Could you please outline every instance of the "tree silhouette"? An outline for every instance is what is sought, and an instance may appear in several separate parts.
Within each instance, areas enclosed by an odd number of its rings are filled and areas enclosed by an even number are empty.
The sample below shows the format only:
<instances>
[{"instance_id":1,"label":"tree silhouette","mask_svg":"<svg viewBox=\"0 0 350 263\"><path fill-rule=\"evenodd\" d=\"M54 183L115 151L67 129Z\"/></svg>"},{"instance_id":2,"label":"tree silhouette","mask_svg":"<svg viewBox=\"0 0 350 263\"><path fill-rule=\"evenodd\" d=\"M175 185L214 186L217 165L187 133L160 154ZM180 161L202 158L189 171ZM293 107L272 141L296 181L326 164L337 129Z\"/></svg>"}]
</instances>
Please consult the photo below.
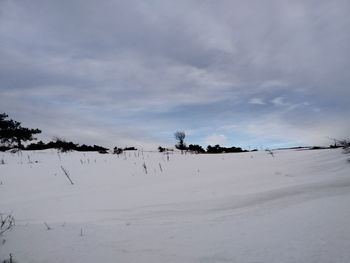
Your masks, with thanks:
<instances>
[{"instance_id":1,"label":"tree silhouette","mask_svg":"<svg viewBox=\"0 0 350 263\"><path fill-rule=\"evenodd\" d=\"M188 147L188 150L192 152L199 153L205 153L205 151L202 146L194 144L190 144Z\"/></svg>"},{"instance_id":2,"label":"tree silhouette","mask_svg":"<svg viewBox=\"0 0 350 263\"><path fill-rule=\"evenodd\" d=\"M177 149L182 150L186 150L186 143L185 145L184 140L186 136L184 131L179 131L175 132L174 136L175 138L178 142L175 146Z\"/></svg>"},{"instance_id":3,"label":"tree silhouette","mask_svg":"<svg viewBox=\"0 0 350 263\"><path fill-rule=\"evenodd\" d=\"M207 148L207 153L230 153L243 152L247 151L239 147L221 147L220 145L216 145L214 146L208 145Z\"/></svg>"},{"instance_id":4,"label":"tree silhouette","mask_svg":"<svg viewBox=\"0 0 350 263\"><path fill-rule=\"evenodd\" d=\"M0 114L0 139L1 143L16 143L18 148L21 149L23 148L22 142L34 140L35 138L32 136L35 134L41 133L41 130L37 129L33 129L22 127L20 122L15 121L11 119L8 119L8 115L4 113Z\"/></svg>"}]
</instances>

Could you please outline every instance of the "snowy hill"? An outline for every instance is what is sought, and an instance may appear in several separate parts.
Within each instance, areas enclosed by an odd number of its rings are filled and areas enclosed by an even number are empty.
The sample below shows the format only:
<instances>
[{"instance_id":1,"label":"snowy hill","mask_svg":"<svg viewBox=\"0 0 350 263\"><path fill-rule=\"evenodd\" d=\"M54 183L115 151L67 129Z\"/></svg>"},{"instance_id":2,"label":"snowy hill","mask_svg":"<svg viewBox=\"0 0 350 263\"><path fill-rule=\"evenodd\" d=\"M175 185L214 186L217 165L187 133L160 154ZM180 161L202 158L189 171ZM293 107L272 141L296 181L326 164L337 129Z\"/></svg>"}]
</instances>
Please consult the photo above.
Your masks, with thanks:
<instances>
[{"instance_id":1,"label":"snowy hill","mask_svg":"<svg viewBox=\"0 0 350 263\"><path fill-rule=\"evenodd\" d=\"M5 164L0 164L0 213L14 215L16 226L0 236L0 262L9 258L10 252L16 262L85 262L256 262L276 263L309 262L349 262L350 256L350 166L340 149L330 150L295 150L275 151L273 156L265 152L260 152L212 155L166 154L151 152L129 152L119 155L74 152L68 153L58 153L53 150L16 153L0 153L0 159ZM74 184L69 183L65 170Z\"/></svg>"}]
</instances>

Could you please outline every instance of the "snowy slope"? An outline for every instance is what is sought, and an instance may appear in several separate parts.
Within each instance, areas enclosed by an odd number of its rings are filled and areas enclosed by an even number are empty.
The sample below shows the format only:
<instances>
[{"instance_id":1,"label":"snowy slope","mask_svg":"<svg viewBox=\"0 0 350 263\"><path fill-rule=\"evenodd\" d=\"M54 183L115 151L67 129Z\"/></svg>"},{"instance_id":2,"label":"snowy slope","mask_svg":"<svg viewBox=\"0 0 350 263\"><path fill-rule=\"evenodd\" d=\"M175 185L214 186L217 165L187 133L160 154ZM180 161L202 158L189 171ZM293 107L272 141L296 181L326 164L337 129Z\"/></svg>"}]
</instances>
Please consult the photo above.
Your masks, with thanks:
<instances>
[{"instance_id":1,"label":"snowy slope","mask_svg":"<svg viewBox=\"0 0 350 263\"><path fill-rule=\"evenodd\" d=\"M17 154L1 153L0 157L5 163L0 166L0 213L14 215L17 227L0 237L0 260L8 259L10 252L17 262L215 262L345 262L349 262L350 256L350 165L340 150L298 151L294 150L276 151L275 158L265 152L213 155L169 154L169 160L165 154L150 152L131 152L121 156L90 153L58 153L52 150ZM70 184L61 167L68 171L74 184ZM45 223L52 229L47 230Z\"/></svg>"}]
</instances>

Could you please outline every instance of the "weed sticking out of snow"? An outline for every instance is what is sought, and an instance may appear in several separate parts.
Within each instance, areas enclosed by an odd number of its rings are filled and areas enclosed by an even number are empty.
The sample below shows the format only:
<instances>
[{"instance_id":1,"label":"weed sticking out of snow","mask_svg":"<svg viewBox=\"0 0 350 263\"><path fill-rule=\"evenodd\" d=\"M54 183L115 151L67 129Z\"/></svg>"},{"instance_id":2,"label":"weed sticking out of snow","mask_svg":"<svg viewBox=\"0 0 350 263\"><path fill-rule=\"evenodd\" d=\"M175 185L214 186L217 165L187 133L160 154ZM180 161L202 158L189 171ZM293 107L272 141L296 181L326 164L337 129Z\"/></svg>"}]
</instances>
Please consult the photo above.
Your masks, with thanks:
<instances>
[{"instance_id":1,"label":"weed sticking out of snow","mask_svg":"<svg viewBox=\"0 0 350 263\"><path fill-rule=\"evenodd\" d=\"M270 156L274 158L275 156L274 152L268 149L266 150L268 153L268 154L272 155Z\"/></svg>"},{"instance_id":2,"label":"weed sticking out of snow","mask_svg":"<svg viewBox=\"0 0 350 263\"><path fill-rule=\"evenodd\" d=\"M1 262L3 263L16 263L18 262L14 260L13 257L12 253L11 252L9 255L9 258L4 260L4 261Z\"/></svg>"},{"instance_id":3,"label":"weed sticking out of snow","mask_svg":"<svg viewBox=\"0 0 350 263\"><path fill-rule=\"evenodd\" d=\"M145 165L145 161L142 166L144 170L145 174L147 174L148 173L146 163Z\"/></svg>"},{"instance_id":4,"label":"weed sticking out of snow","mask_svg":"<svg viewBox=\"0 0 350 263\"><path fill-rule=\"evenodd\" d=\"M68 170L62 166L61 165L61 169L69 181L70 181L71 185L75 185L74 184L70 177Z\"/></svg>"},{"instance_id":5,"label":"weed sticking out of snow","mask_svg":"<svg viewBox=\"0 0 350 263\"><path fill-rule=\"evenodd\" d=\"M52 230L52 229L45 221L44 224L45 225L47 230Z\"/></svg>"},{"instance_id":6,"label":"weed sticking out of snow","mask_svg":"<svg viewBox=\"0 0 350 263\"><path fill-rule=\"evenodd\" d=\"M8 215L0 214L0 236L4 235L4 233L12 229L15 225L15 221L14 217L10 214Z\"/></svg>"}]
</instances>

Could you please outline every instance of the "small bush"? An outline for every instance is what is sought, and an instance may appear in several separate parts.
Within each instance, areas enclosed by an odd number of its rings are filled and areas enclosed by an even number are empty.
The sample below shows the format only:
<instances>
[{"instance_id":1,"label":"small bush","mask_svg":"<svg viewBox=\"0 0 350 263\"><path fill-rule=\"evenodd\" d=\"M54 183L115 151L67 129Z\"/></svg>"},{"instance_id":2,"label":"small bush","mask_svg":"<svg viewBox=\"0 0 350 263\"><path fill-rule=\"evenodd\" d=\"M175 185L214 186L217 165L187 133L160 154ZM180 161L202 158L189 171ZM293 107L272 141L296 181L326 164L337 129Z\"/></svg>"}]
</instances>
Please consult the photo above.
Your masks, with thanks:
<instances>
[{"instance_id":1,"label":"small bush","mask_svg":"<svg viewBox=\"0 0 350 263\"><path fill-rule=\"evenodd\" d=\"M173 149L167 148L166 148L159 146L158 149L159 152L164 152L175 151Z\"/></svg>"},{"instance_id":2,"label":"small bush","mask_svg":"<svg viewBox=\"0 0 350 263\"><path fill-rule=\"evenodd\" d=\"M0 151L4 152L12 148L13 147L2 145L0 147Z\"/></svg>"},{"instance_id":3,"label":"small bush","mask_svg":"<svg viewBox=\"0 0 350 263\"><path fill-rule=\"evenodd\" d=\"M344 150L344 153L349 154L350 152L350 140L344 140L340 141L340 144Z\"/></svg>"},{"instance_id":4,"label":"small bush","mask_svg":"<svg viewBox=\"0 0 350 263\"><path fill-rule=\"evenodd\" d=\"M113 152L113 154L118 154L118 155L123 153L123 149L116 147L114 147Z\"/></svg>"},{"instance_id":5,"label":"small bush","mask_svg":"<svg viewBox=\"0 0 350 263\"><path fill-rule=\"evenodd\" d=\"M135 151L138 149L134 147L126 147L122 150L127 151Z\"/></svg>"}]
</instances>

